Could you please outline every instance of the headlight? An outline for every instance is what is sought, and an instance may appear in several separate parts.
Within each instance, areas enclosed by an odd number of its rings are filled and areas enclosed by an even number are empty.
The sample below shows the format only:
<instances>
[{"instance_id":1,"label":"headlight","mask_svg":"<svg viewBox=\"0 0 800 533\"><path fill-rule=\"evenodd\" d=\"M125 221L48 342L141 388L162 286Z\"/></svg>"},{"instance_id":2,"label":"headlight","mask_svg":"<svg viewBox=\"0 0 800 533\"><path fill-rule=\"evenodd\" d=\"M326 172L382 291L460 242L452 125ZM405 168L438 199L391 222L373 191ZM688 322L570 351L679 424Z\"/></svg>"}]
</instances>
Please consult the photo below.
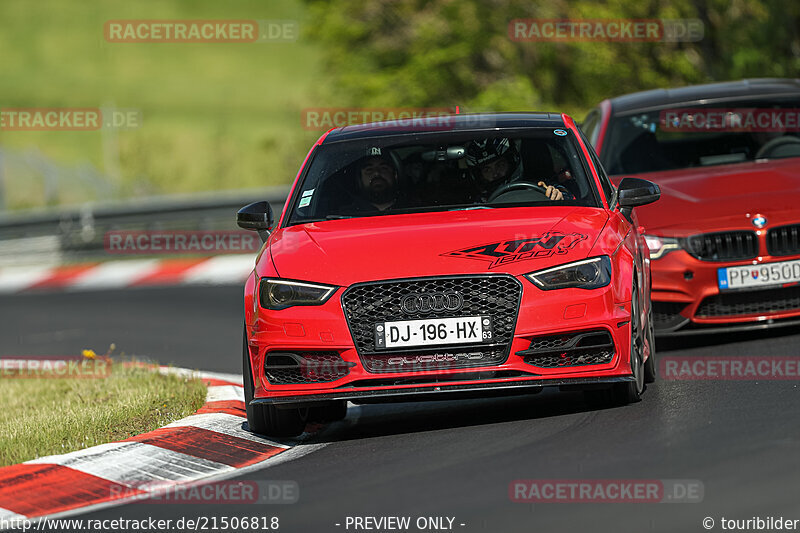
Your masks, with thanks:
<instances>
[{"instance_id":1,"label":"headlight","mask_svg":"<svg viewBox=\"0 0 800 533\"><path fill-rule=\"evenodd\" d=\"M299 306L322 305L336 290L335 286L322 285L303 282L265 278L260 281L259 294L260 303L263 308L274 310L278 310L293 306Z\"/></svg>"},{"instance_id":2,"label":"headlight","mask_svg":"<svg viewBox=\"0 0 800 533\"><path fill-rule=\"evenodd\" d=\"M611 279L611 262L609 256L600 256L531 273L525 276L542 290L549 290L567 288L596 289L608 285Z\"/></svg>"},{"instance_id":3,"label":"headlight","mask_svg":"<svg viewBox=\"0 0 800 533\"><path fill-rule=\"evenodd\" d=\"M651 235L645 235L645 239L650 252L650 258L654 260L661 257L670 251L677 249L680 247L678 239Z\"/></svg>"}]
</instances>

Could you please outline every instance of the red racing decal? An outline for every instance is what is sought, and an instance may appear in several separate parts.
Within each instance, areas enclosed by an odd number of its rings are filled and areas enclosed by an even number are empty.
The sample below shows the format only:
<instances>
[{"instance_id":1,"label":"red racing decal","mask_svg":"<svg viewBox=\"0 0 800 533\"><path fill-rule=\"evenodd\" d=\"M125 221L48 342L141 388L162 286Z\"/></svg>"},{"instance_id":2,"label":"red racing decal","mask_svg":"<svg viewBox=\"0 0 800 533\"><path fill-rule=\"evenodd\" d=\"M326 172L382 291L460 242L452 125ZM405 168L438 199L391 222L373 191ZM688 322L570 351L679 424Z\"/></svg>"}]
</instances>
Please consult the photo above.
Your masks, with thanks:
<instances>
[{"instance_id":1,"label":"red racing decal","mask_svg":"<svg viewBox=\"0 0 800 533\"><path fill-rule=\"evenodd\" d=\"M491 262L489 269L506 264L537 258L544 258L552 256L565 254L580 242L588 238L587 235L577 233L565 234L558 232L546 232L542 236L490 243L445 253L440 255L447 256L468 258Z\"/></svg>"}]
</instances>

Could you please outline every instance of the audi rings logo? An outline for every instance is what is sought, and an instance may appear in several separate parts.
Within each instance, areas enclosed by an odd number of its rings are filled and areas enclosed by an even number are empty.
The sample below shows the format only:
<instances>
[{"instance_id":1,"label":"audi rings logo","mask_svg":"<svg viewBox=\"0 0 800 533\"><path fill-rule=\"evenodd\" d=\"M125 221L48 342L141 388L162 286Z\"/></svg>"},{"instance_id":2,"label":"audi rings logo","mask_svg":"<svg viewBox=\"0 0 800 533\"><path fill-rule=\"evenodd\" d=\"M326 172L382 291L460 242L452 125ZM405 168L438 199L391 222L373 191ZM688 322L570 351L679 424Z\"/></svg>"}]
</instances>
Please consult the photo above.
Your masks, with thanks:
<instances>
[{"instance_id":1,"label":"audi rings logo","mask_svg":"<svg viewBox=\"0 0 800 533\"><path fill-rule=\"evenodd\" d=\"M432 293L415 293L404 296L401 301L401 308L403 312L408 314L432 312L455 312L460 310L463 306L463 298L459 292L434 292Z\"/></svg>"}]
</instances>

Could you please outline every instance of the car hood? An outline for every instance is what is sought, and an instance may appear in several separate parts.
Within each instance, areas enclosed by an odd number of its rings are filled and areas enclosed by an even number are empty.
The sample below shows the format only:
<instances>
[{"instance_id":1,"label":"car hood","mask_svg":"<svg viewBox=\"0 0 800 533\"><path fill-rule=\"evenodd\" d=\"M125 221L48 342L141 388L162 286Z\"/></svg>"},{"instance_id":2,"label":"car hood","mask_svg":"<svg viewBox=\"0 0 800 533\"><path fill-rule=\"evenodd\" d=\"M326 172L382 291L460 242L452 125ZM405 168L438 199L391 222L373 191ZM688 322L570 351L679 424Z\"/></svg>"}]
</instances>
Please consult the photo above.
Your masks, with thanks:
<instances>
[{"instance_id":1,"label":"car hood","mask_svg":"<svg viewBox=\"0 0 800 533\"><path fill-rule=\"evenodd\" d=\"M765 161L642 174L638 176L656 183L661 187L661 199L653 204L636 208L640 224L645 227L645 231L664 235L685 236L696 233L737 229L753 229L750 220L758 214L765 216L770 226L799 221L797 206L800 201L800 158Z\"/></svg>"},{"instance_id":2,"label":"car hood","mask_svg":"<svg viewBox=\"0 0 800 533\"><path fill-rule=\"evenodd\" d=\"M487 209L369 217L311 223L293 226L276 231L269 239L269 254L279 275L285 278L329 283L344 286L361 281L472 273L503 272L518 275L554 265L586 258L609 216L602 209L564 206L554 206ZM267 261L266 253L259 261Z\"/></svg>"}]
</instances>

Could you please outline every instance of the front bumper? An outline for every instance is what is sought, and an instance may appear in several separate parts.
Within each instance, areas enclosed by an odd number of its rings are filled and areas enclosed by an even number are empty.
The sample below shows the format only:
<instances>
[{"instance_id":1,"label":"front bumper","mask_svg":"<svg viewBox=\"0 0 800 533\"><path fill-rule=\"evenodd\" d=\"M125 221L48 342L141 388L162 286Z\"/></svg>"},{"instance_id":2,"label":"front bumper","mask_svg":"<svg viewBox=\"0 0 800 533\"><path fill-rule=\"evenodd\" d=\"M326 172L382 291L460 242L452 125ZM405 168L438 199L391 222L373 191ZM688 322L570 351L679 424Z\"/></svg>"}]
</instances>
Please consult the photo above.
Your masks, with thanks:
<instances>
[{"instance_id":1,"label":"front bumper","mask_svg":"<svg viewBox=\"0 0 800 533\"><path fill-rule=\"evenodd\" d=\"M259 309L252 324L246 327L255 387L253 402L281 404L345 399L355 401L401 401L397 399L444 397L455 395L517 394L539 390L543 387L571 385L602 386L627 380L631 374L629 359L630 333L630 302L617 302L611 286L595 290L567 289L556 291L541 291L524 278L517 278L523 288L512 337L503 361L487 365L415 371L377 372L368 368L356 347L342 307L342 288L323 305L311 307L294 307L277 311ZM576 360L565 348L564 365L548 360L549 368L532 361L531 348L533 339L586 332L602 332L610 341L613 353L604 364L571 364ZM267 379L264 368L266 358L282 352L335 354L341 360L340 373L315 373L311 383L278 384Z\"/></svg>"},{"instance_id":2,"label":"front bumper","mask_svg":"<svg viewBox=\"0 0 800 533\"><path fill-rule=\"evenodd\" d=\"M304 395L299 399L297 395L275 396L254 399L250 404L272 404L278 406L304 407L327 401L344 400L360 403L406 401L450 400L508 394L512 395L536 393L547 387L578 388L583 387L587 388L604 386L633 381L634 376L609 376L607 377L592 377L528 380L515 380L481 383L439 384L432 386L360 391L356 390L338 389L332 392Z\"/></svg>"}]
</instances>

